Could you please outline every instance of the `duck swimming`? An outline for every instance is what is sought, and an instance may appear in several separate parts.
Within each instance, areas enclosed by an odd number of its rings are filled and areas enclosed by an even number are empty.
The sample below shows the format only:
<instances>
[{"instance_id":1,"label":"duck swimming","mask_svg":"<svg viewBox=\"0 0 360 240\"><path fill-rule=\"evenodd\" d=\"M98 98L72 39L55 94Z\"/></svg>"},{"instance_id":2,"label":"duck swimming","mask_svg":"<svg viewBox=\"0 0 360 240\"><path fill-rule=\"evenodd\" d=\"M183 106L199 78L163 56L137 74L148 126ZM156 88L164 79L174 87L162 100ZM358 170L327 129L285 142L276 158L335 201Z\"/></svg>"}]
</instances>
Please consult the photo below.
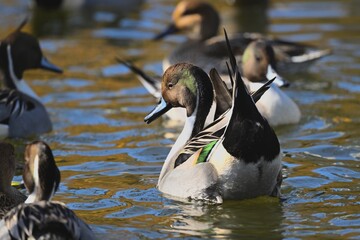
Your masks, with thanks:
<instances>
[{"instance_id":1,"label":"duck swimming","mask_svg":"<svg viewBox=\"0 0 360 240\"><path fill-rule=\"evenodd\" d=\"M278 85L283 86L284 82L280 76L276 72L276 62L272 46L268 42L259 39L252 42L246 48L242 57L242 70L244 78L243 79L247 87L250 92L255 92L269 79L273 79L275 76L274 84L270 85L270 88L256 104L260 112L267 120L271 126L277 126L287 124L294 124L299 122L301 117L301 113L296 103L281 90ZM161 81L150 77L145 73L130 62L119 59L117 60L126 66L139 77L138 78L144 86L154 97L159 98L161 97ZM166 114L171 120L184 121L182 117L186 114L183 109L173 109ZM210 79L214 85L214 79L217 79L216 75L213 70L210 70ZM227 82L228 88L231 88L229 76L227 76L228 81ZM224 73L219 78L224 79ZM223 94L216 94L217 98ZM231 99L229 99L229 104L231 103Z\"/></svg>"},{"instance_id":2,"label":"duck swimming","mask_svg":"<svg viewBox=\"0 0 360 240\"><path fill-rule=\"evenodd\" d=\"M209 2L184 0L179 2L172 13L172 21L167 29L157 35L154 39L158 40L175 33L182 33L187 35L189 40L179 46L167 57L163 60L163 70L167 69L171 65L180 62L189 62L202 68L207 72L214 67L221 73L227 74L225 62L227 58L226 44L222 36L217 36L220 22L220 18L218 13ZM229 39L235 53L237 60L240 61L243 53L248 44L254 40L261 39L268 42L274 49L276 61L278 62L278 70L280 74L287 72L299 71L307 67L315 61L331 53L330 49L322 49L309 45L274 38L257 33L238 33L230 36Z\"/></svg>"},{"instance_id":3,"label":"duck swimming","mask_svg":"<svg viewBox=\"0 0 360 240\"><path fill-rule=\"evenodd\" d=\"M37 39L33 36L27 33L21 32L21 30L26 23L26 19L17 29L0 42L0 78L4 86L0 92L0 137L27 137L48 132L52 130L52 124L49 116L44 106L41 102L39 97L22 78L25 70L42 68L43 69L58 73L62 73L62 70L48 61L43 55Z\"/></svg>"},{"instance_id":4,"label":"duck swimming","mask_svg":"<svg viewBox=\"0 0 360 240\"><path fill-rule=\"evenodd\" d=\"M79 218L75 214L72 210L68 209L63 203L59 202L51 201L52 198L59 186L60 180L60 172L56 165L51 149L46 143L39 141L35 141L28 145L25 150L25 165L23 175L24 183L30 194L25 203L19 205L12 209L3 219L0 223L0 239L85 239L95 239L93 234L89 226Z\"/></svg>"},{"instance_id":5,"label":"duck swimming","mask_svg":"<svg viewBox=\"0 0 360 240\"><path fill-rule=\"evenodd\" d=\"M164 164L159 177L158 186L159 190L165 194L176 198L201 200L220 203L225 199L240 199L251 198L264 195L280 196L281 174L281 154L279 142L275 133L266 120L261 115L255 105L253 98L249 95L236 64L234 56L230 52L231 67L232 65L231 75L234 75L234 84L231 109L226 112L211 124L191 138L185 145L180 147L175 143ZM181 94L167 93L173 89L183 89L182 81L171 80L163 82L162 89L165 104L161 104L163 108L157 107L146 117L144 121L152 121L171 107L184 106L180 102L168 101L177 96L181 98ZM188 114L188 119L193 116Z\"/></svg>"}]
</instances>

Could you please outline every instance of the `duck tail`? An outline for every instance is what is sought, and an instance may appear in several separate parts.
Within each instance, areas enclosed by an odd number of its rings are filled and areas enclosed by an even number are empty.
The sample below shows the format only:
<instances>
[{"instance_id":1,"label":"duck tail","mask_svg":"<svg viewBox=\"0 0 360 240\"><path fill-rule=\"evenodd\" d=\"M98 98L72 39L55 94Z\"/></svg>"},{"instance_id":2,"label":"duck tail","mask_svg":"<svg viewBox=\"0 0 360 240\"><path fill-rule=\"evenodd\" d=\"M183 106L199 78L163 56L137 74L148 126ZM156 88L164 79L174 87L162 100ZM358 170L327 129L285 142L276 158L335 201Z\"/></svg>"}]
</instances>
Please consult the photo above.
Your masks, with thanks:
<instances>
[{"instance_id":1,"label":"duck tail","mask_svg":"<svg viewBox=\"0 0 360 240\"><path fill-rule=\"evenodd\" d=\"M249 93L241 77L240 70L236 63L235 58L230 46L226 32L225 34L230 60L230 67L227 63L229 73L234 79L234 85L232 95L232 107L228 114L231 114L230 119L222 136L222 143L227 152L238 159L246 159L246 161L255 162L264 154L256 150L259 146L266 143L272 148L270 152L276 152L280 148L275 146L278 142L276 136L266 121L259 112L252 97ZM255 96L255 100L261 97L264 92L269 88L269 86L274 79L272 79L256 92Z\"/></svg>"},{"instance_id":2,"label":"duck tail","mask_svg":"<svg viewBox=\"0 0 360 240\"><path fill-rule=\"evenodd\" d=\"M235 57L232 51L228 37L226 32L224 29L226 41L230 62L230 67L228 63L227 64L229 75L232 80L234 84L232 94L232 115L231 119L235 118L237 119L252 115L248 112L252 112L260 114L257 109L254 101L250 95L247 89L241 76L240 70L238 65L237 65ZM265 92L268 86L266 86L261 90L260 89L258 96L262 95L262 91Z\"/></svg>"},{"instance_id":3,"label":"duck tail","mask_svg":"<svg viewBox=\"0 0 360 240\"><path fill-rule=\"evenodd\" d=\"M116 60L132 71L133 73L137 75L137 77L150 94L157 98L160 98L161 96L161 82L149 76L139 68L130 62L117 57Z\"/></svg>"},{"instance_id":4,"label":"duck tail","mask_svg":"<svg viewBox=\"0 0 360 240\"><path fill-rule=\"evenodd\" d=\"M228 89L224 81L223 81L218 73L215 68L212 68L209 73L210 79L212 83L214 91L215 91L216 109L215 119L220 116L229 109L231 108L232 99L231 94L231 93Z\"/></svg>"},{"instance_id":5,"label":"duck tail","mask_svg":"<svg viewBox=\"0 0 360 240\"><path fill-rule=\"evenodd\" d=\"M269 80L262 86L257 90L255 92L251 93L251 95L253 99L254 102L256 103L270 87L270 86L274 81L276 78L275 76L273 79Z\"/></svg>"}]
</instances>

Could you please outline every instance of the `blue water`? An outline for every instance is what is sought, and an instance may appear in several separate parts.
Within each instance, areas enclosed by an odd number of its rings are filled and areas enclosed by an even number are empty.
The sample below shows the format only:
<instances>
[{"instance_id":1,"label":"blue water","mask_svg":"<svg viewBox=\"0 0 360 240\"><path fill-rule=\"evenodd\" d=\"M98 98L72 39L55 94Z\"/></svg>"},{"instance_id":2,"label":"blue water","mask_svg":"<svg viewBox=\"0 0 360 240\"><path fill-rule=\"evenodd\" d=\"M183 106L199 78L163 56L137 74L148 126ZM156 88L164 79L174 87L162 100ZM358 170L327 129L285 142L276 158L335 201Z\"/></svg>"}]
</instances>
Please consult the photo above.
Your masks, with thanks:
<instances>
[{"instance_id":1,"label":"blue water","mask_svg":"<svg viewBox=\"0 0 360 240\"><path fill-rule=\"evenodd\" d=\"M284 172L287 177L282 187L283 197L281 201L267 197L245 201L229 201L220 206L204 206L191 203L181 203L164 197L155 187L162 164L181 128L163 120L147 125L142 120L156 102L127 69L116 63L116 56L132 60L152 75L162 74L161 59L186 38L179 36L171 37L161 42L150 42L151 37L166 26L176 1L168 0L128 1L128 7L94 8L82 8L72 11L42 11L28 8L25 0L0 0L0 35L4 36L17 26L27 14L31 15L30 22L24 29L37 35L47 57L66 71L63 75L58 75L36 71L27 72L24 77L39 95L49 111L54 124L54 131L41 137L51 145L62 175L62 183L55 199L64 202L87 222L91 225L98 238L111 239L217 238L238 239L360 239L360 173L359 169L360 153L360 86L360 2L355 0L273 1L267 6L251 6L233 5L221 0L212 1L221 13L224 26L231 32L245 30L260 31L293 41L301 41L333 49L333 54L310 67L308 71L284 76L293 84L286 92L299 104L303 115L300 124L275 128L284 152ZM24 142L16 139L17 148L21 153Z\"/></svg>"}]
</instances>

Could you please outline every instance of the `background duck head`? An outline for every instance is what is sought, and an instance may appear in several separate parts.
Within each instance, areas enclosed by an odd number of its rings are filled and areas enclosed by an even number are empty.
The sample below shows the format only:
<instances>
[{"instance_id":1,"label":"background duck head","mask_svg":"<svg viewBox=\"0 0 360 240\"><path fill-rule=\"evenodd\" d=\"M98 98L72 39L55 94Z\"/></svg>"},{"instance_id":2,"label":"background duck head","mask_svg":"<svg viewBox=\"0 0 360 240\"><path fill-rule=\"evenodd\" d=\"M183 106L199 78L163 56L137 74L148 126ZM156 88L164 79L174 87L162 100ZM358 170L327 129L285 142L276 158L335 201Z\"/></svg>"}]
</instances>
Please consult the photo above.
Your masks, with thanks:
<instances>
[{"instance_id":1,"label":"background duck head","mask_svg":"<svg viewBox=\"0 0 360 240\"><path fill-rule=\"evenodd\" d=\"M218 30L220 22L220 18L216 10L208 3L200 1L181 1L176 7L172 15L172 22L166 30L156 36L153 40L158 40L163 38L168 35L175 33L184 33L190 38L196 40L205 40L214 36L217 35Z\"/></svg>"},{"instance_id":2,"label":"background duck head","mask_svg":"<svg viewBox=\"0 0 360 240\"><path fill-rule=\"evenodd\" d=\"M50 148L46 143L40 141L36 141L27 145L25 151L25 164L23 173L23 177L24 183L27 189L30 194L25 203L30 203L45 200L49 201L53 196L57 190L59 186L60 180L60 172L56 165L52 152Z\"/></svg>"},{"instance_id":3,"label":"background duck head","mask_svg":"<svg viewBox=\"0 0 360 240\"><path fill-rule=\"evenodd\" d=\"M290 84L282 78L277 72L277 65L274 51L271 45L264 40L260 39L252 42L247 46L242 57L242 71L247 80L251 82L265 82L270 79L276 78L274 82L277 86L282 87L288 86Z\"/></svg>"},{"instance_id":4,"label":"background duck head","mask_svg":"<svg viewBox=\"0 0 360 240\"><path fill-rule=\"evenodd\" d=\"M21 30L27 22L27 20L24 20L17 29L10 34L3 40L1 41L0 48L0 70L2 71L4 79L4 83L7 88L22 90L18 89L21 84L24 71L31 69L36 69L40 68L54 72L61 73L62 71L61 69L50 62L44 57L38 41L35 37L27 33L21 32Z\"/></svg>"}]
</instances>

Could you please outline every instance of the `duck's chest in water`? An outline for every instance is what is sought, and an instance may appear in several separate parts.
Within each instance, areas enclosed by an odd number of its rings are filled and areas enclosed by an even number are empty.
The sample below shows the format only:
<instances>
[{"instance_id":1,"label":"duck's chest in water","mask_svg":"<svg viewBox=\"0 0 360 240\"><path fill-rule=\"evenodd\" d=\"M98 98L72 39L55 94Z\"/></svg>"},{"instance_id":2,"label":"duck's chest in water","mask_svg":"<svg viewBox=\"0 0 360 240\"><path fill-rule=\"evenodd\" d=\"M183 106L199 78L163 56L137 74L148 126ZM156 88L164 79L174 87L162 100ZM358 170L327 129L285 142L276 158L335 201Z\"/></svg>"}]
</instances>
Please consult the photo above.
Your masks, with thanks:
<instances>
[{"instance_id":1,"label":"duck's chest in water","mask_svg":"<svg viewBox=\"0 0 360 240\"><path fill-rule=\"evenodd\" d=\"M255 163L246 163L244 160L233 158L220 143L218 148L211 157L210 161L214 166L217 171L219 178L219 187L221 190L221 194L224 199L238 199L251 198L263 195L270 195L277 183L277 177L281 169L281 154L271 161L265 161L264 159L260 159Z\"/></svg>"}]
</instances>

